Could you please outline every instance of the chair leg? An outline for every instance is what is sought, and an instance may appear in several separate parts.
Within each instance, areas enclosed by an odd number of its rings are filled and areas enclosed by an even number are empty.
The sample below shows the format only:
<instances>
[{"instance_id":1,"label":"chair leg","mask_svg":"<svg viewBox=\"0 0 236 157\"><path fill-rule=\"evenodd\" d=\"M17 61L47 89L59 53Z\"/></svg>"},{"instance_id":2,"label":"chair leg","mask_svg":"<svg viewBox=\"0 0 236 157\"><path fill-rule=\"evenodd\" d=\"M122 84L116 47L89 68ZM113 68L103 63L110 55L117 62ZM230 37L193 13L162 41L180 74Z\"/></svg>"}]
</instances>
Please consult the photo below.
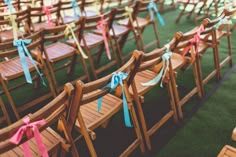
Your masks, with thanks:
<instances>
[{"instance_id":1,"label":"chair leg","mask_svg":"<svg viewBox=\"0 0 236 157\"><path fill-rule=\"evenodd\" d=\"M111 46L112 51L114 56L114 60L115 58L117 68L119 68L119 66L120 66L118 57L113 44L112 41L112 39L110 35L108 33L108 40Z\"/></svg>"},{"instance_id":2,"label":"chair leg","mask_svg":"<svg viewBox=\"0 0 236 157\"><path fill-rule=\"evenodd\" d=\"M175 123L178 123L178 118L177 114L176 105L174 99L173 89L172 88L171 83L169 80L167 84L168 92L170 99L171 111L172 109L174 113L173 118Z\"/></svg>"},{"instance_id":3,"label":"chair leg","mask_svg":"<svg viewBox=\"0 0 236 157\"><path fill-rule=\"evenodd\" d=\"M157 43L156 41L158 48L160 48L160 41L158 35L157 25L156 24L154 20L153 22L153 26L156 39Z\"/></svg>"},{"instance_id":4,"label":"chair leg","mask_svg":"<svg viewBox=\"0 0 236 157\"><path fill-rule=\"evenodd\" d=\"M95 68L92 57L90 54L89 49L86 47L83 48L85 49L87 53L88 59L92 72L95 79L98 79L98 76L97 76Z\"/></svg>"},{"instance_id":5,"label":"chair leg","mask_svg":"<svg viewBox=\"0 0 236 157\"><path fill-rule=\"evenodd\" d=\"M184 7L182 11L180 13L176 20L176 23L178 23L183 15L184 15L186 7L188 6L186 5L184 5Z\"/></svg>"},{"instance_id":6,"label":"chair leg","mask_svg":"<svg viewBox=\"0 0 236 157\"><path fill-rule=\"evenodd\" d=\"M97 155L95 149L91 140L89 134L87 130L81 114L79 111L78 115L78 119L81 129L81 133L84 137L85 140L90 153L91 157L97 157Z\"/></svg>"},{"instance_id":7,"label":"chair leg","mask_svg":"<svg viewBox=\"0 0 236 157\"><path fill-rule=\"evenodd\" d=\"M233 65L232 58L232 51L231 40L231 36L229 35L227 35L228 45L228 54L230 58L229 63L230 67L234 66ZM226 28L229 29L231 28ZM236 25L235 24L235 26L236 26ZM229 30L228 29L228 31L229 31Z\"/></svg>"},{"instance_id":8,"label":"chair leg","mask_svg":"<svg viewBox=\"0 0 236 157\"><path fill-rule=\"evenodd\" d=\"M113 38L115 42L116 47L116 51L114 52L118 53L118 55L122 66L124 64L124 60L122 56L122 54L118 40L118 38L114 37Z\"/></svg>"},{"instance_id":9,"label":"chair leg","mask_svg":"<svg viewBox=\"0 0 236 157\"><path fill-rule=\"evenodd\" d=\"M88 78L87 81L91 81L91 78L87 67L85 59L81 56L80 55L81 59L82 65L84 69L85 73L85 74L87 77Z\"/></svg>"},{"instance_id":10,"label":"chair leg","mask_svg":"<svg viewBox=\"0 0 236 157\"><path fill-rule=\"evenodd\" d=\"M1 76L0 80L4 91L10 104L13 111L15 115L18 120L20 119L19 113L18 113L13 100L11 96L5 83L3 79L2 78Z\"/></svg>"},{"instance_id":11,"label":"chair leg","mask_svg":"<svg viewBox=\"0 0 236 157\"><path fill-rule=\"evenodd\" d=\"M67 74L70 76L74 74L77 57L77 54L76 53L72 55L72 59L70 60L72 60L70 65L67 70ZM76 49L76 51L77 51L77 50Z\"/></svg>"},{"instance_id":12,"label":"chair leg","mask_svg":"<svg viewBox=\"0 0 236 157\"><path fill-rule=\"evenodd\" d=\"M12 123L11 122L8 114L4 104L1 97L0 98L0 107L2 110L4 117L4 118L6 121L8 125Z\"/></svg>"}]
</instances>

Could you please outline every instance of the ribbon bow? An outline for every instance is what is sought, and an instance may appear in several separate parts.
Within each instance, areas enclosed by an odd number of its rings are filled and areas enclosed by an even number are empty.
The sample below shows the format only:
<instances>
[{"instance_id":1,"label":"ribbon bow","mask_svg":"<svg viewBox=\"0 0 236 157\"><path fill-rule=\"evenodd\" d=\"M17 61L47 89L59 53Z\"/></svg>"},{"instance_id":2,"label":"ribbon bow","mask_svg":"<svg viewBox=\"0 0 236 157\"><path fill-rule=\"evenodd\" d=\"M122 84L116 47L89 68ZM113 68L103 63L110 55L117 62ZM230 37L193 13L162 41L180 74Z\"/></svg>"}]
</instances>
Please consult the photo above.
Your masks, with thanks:
<instances>
[{"instance_id":1,"label":"ribbon bow","mask_svg":"<svg viewBox=\"0 0 236 157\"><path fill-rule=\"evenodd\" d=\"M86 54L85 54L78 41L76 37L72 28L75 27L75 23L69 23L71 24L66 24L66 26L67 26L65 30L64 29L65 36L69 36L69 34L71 34L73 38L73 39L75 42L77 46L77 47L79 50L83 58L86 59L88 58Z\"/></svg>"},{"instance_id":2,"label":"ribbon bow","mask_svg":"<svg viewBox=\"0 0 236 157\"><path fill-rule=\"evenodd\" d=\"M98 21L97 26L96 26L98 30L101 30L102 31L102 35L104 39L104 42L106 49L108 59L111 60L111 56L110 52L107 38L106 33L106 27L107 23L108 22L104 21L104 17L102 14L101 17L100 21Z\"/></svg>"},{"instance_id":3,"label":"ribbon bow","mask_svg":"<svg viewBox=\"0 0 236 157\"><path fill-rule=\"evenodd\" d=\"M14 40L17 40L18 38L18 34L17 36L18 29L16 21L16 15L9 14L11 15L7 16L7 18L11 24L13 29L13 36Z\"/></svg>"},{"instance_id":4,"label":"ribbon bow","mask_svg":"<svg viewBox=\"0 0 236 157\"><path fill-rule=\"evenodd\" d=\"M163 27L165 24L165 22L163 18L159 12L157 8L157 4L155 2L151 1L148 5L148 10L150 14L150 20L153 20L154 18L154 13L156 13L157 21L158 19L160 23Z\"/></svg>"},{"instance_id":5,"label":"ribbon bow","mask_svg":"<svg viewBox=\"0 0 236 157\"><path fill-rule=\"evenodd\" d=\"M214 28L217 29L219 29L220 26L226 24L232 24L232 21L225 18L221 19L217 24L215 24Z\"/></svg>"},{"instance_id":6,"label":"ribbon bow","mask_svg":"<svg viewBox=\"0 0 236 157\"><path fill-rule=\"evenodd\" d=\"M74 14L74 18L77 20L79 20L79 16L81 16L81 11L76 1L77 0L71 0L71 4L73 9Z\"/></svg>"},{"instance_id":7,"label":"ribbon bow","mask_svg":"<svg viewBox=\"0 0 236 157\"><path fill-rule=\"evenodd\" d=\"M122 14L125 16L129 16L129 18L132 24L133 24L133 19L132 14L133 12L133 8L126 6L125 9L126 13Z\"/></svg>"},{"instance_id":8,"label":"ribbon bow","mask_svg":"<svg viewBox=\"0 0 236 157\"><path fill-rule=\"evenodd\" d=\"M9 9L11 14L15 12L15 9L12 4L12 0L4 0L7 5Z\"/></svg>"},{"instance_id":9,"label":"ribbon bow","mask_svg":"<svg viewBox=\"0 0 236 157\"><path fill-rule=\"evenodd\" d=\"M18 51L18 52L22 66L26 80L26 82L31 83L32 85L32 80L28 66L26 59L26 55L25 57L26 54L35 68L41 79L44 86L46 86L46 84L44 80L42 75L39 70L27 48L25 45L25 44L29 44L31 43L31 39L24 39L26 40L18 39L20 40L15 40L13 41L13 45L17 47Z\"/></svg>"},{"instance_id":10,"label":"ribbon bow","mask_svg":"<svg viewBox=\"0 0 236 157\"><path fill-rule=\"evenodd\" d=\"M46 15L47 17L47 21L50 27L51 26L52 26L53 21L52 20L50 8L51 10L52 6L53 5L48 5L50 6L43 6L43 11Z\"/></svg>"},{"instance_id":11,"label":"ribbon bow","mask_svg":"<svg viewBox=\"0 0 236 157\"><path fill-rule=\"evenodd\" d=\"M115 73L117 72L113 73L113 75L110 83L104 87L103 86L103 90L105 88L110 88L110 92L114 91L115 88L119 85L121 86L122 90L123 107L124 113L125 125L128 127L132 127L132 126L129 113L128 106L124 90L123 84L123 80L125 80L127 78L128 74L121 72ZM102 98L99 98L98 101L98 112L100 112L102 103Z\"/></svg>"},{"instance_id":12,"label":"ribbon bow","mask_svg":"<svg viewBox=\"0 0 236 157\"><path fill-rule=\"evenodd\" d=\"M165 77L167 70L168 72L169 66L169 59L171 58L172 54L172 53L169 49L170 45L169 47L169 44L164 47L166 47L166 51L165 52L162 56L162 67L158 75L153 79L148 82L144 83L141 83L142 86L152 86L156 85L161 79L160 87L163 87L163 84L162 84Z\"/></svg>"},{"instance_id":13,"label":"ribbon bow","mask_svg":"<svg viewBox=\"0 0 236 157\"><path fill-rule=\"evenodd\" d=\"M200 35L204 30L204 26L202 24L198 29L192 40L190 41L190 45L184 49L183 53L183 57L184 56L188 53L190 48L195 44L195 49L196 53L195 56L198 52L198 48L200 41L201 40Z\"/></svg>"},{"instance_id":14,"label":"ribbon bow","mask_svg":"<svg viewBox=\"0 0 236 157\"><path fill-rule=\"evenodd\" d=\"M24 119L23 117L23 123L24 121L25 125L20 127L16 133L11 137L10 142L17 145L18 144L19 144L24 134L26 134L27 138L29 138L32 136L32 132L37 144L40 152L41 152L42 157L49 157L47 150L40 135L39 129L38 128L46 123L44 119L39 121L37 121L30 123L30 121L29 117L25 117ZM33 155L31 155L29 146L27 142L26 142L22 144L24 153L26 157L30 157Z\"/></svg>"}]
</instances>

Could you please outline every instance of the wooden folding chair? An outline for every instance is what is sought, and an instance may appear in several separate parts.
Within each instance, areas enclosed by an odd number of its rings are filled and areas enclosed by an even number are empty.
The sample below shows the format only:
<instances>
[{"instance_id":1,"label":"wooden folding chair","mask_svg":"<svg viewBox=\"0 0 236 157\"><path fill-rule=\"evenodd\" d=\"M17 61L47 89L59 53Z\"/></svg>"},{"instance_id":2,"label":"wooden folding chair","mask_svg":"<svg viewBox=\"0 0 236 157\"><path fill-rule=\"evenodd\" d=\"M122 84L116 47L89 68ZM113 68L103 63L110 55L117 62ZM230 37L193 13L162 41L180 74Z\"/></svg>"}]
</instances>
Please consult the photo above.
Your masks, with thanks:
<instances>
[{"instance_id":1,"label":"wooden folding chair","mask_svg":"<svg viewBox=\"0 0 236 157\"><path fill-rule=\"evenodd\" d=\"M86 16L84 29L81 31L83 32L81 41L81 46L85 51L88 57L88 59L91 69L94 78L97 79L99 74L114 65L118 66L119 68L119 60L113 46L109 32L111 29L112 23L114 18L113 13L113 11L109 11L100 16L95 16L87 17ZM110 59L110 61L102 65L99 65L101 58L102 54L105 50L107 54L106 58ZM96 47L100 47L95 52L91 51ZM111 58L109 58L109 51L110 53ZM105 36L107 40L106 42L104 36Z\"/></svg>"},{"instance_id":2,"label":"wooden folding chair","mask_svg":"<svg viewBox=\"0 0 236 157\"><path fill-rule=\"evenodd\" d=\"M43 64L39 63L36 59L31 58L31 51L40 51L40 44L42 39L41 36L41 32L37 32L28 37L24 39L19 39L18 42L21 42L21 45L26 45L22 47L17 47L17 41L11 42L0 43L0 57L3 59L0 63L0 73L1 75L0 80L3 91L0 92L5 94L15 115L17 119L21 118L19 114L42 101L56 95L55 91L53 87L52 82L49 76L47 68ZM34 72L37 74L32 79L32 81L42 79L45 84L49 86L51 92L50 93L36 99L31 102L27 102L26 104L16 107L13 98L10 93L11 90L21 87L27 83L25 82L30 82L30 80L27 80L27 75L32 72ZM17 51L22 48L23 50L24 48L28 49L28 52L25 51L21 52ZM45 74L46 80L42 77L41 71ZM24 81L18 79L24 77L25 75L26 80ZM24 64L20 61L25 59ZM10 84L12 81L11 85L7 86L8 82ZM25 68L29 70L28 74ZM19 80L18 83L13 80ZM39 55L37 59L40 59ZM13 86L13 82L15 82L14 84ZM31 42L32 43L26 43Z\"/></svg>"},{"instance_id":3,"label":"wooden folding chair","mask_svg":"<svg viewBox=\"0 0 236 157\"><path fill-rule=\"evenodd\" d=\"M51 28L52 28L58 25L59 25L60 13L60 1L57 1L59 2L46 6L34 6L30 7L30 27L31 31L36 32L34 31L38 31L41 29L46 28L44 29Z\"/></svg>"},{"instance_id":4,"label":"wooden folding chair","mask_svg":"<svg viewBox=\"0 0 236 157\"><path fill-rule=\"evenodd\" d=\"M18 11L16 11L10 15L10 14L5 12L2 14L0 14L0 42L12 41L14 37L14 33L16 33L15 38L23 37L29 35L29 8L26 8L26 9ZM13 30L13 25L15 25L17 30Z\"/></svg>"},{"instance_id":5,"label":"wooden folding chair","mask_svg":"<svg viewBox=\"0 0 236 157\"><path fill-rule=\"evenodd\" d=\"M200 61L200 57L203 52L208 48L209 48L209 44L205 42L201 42L200 37L200 32L202 32L203 26L199 26L201 27L197 27L190 31L183 34L183 37L181 38L173 52L176 53L183 55L186 59L187 61L184 65L180 67L182 70L186 70L191 66L192 66L195 83L195 85L193 89L187 91L189 92L180 98L179 94L180 92L178 91L179 83L177 86L176 82L172 82L172 86L174 93L179 116L182 120L183 117L182 106L193 96L197 93L199 98L202 98L204 94L204 91L201 67ZM182 34L182 31L178 33Z\"/></svg>"},{"instance_id":6,"label":"wooden folding chair","mask_svg":"<svg viewBox=\"0 0 236 157\"><path fill-rule=\"evenodd\" d=\"M118 112L123 109L127 109L126 111L130 113L131 121L128 120L128 124L130 122L132 121L134 129L136 133L136 138L130 146L119 156L127 156L138 147L140 146L142 152L145 151L142 137L132 101L132 99L130 96L128 88L132 83L136 72L140 64L142 57L141 52L135 51L129 61L114 73L92 82L85 84L79 80L76 84L76 87L74 99L74 104L78 105L78 108L73 110L74 120L76 120L74 128L81 133L85 140L91 156L93 157L97 156L97 154L90 137L91 134L92 139L95 135L94 130L105 123L110 119ZM104 87L108 85L112 81L118 81L117 88L114 89L116 95L111 95L109 92L110 89ZM126 107L125 103L123 108L122 103L121 95L123 95L123 103L127 98L128 109ZM101 109L98 113L98 104L99 98L101 101ZM77 137L75 141L79 139L82 137ZM121 77L125 75L128 77ZM120 86L122 82L123 86Z\"/></svg>"},{"instance_id":7,"label":"wooden folding chair","mask_svg":"<svg viewBox=\"0 0 236 157\"><path fill-rule=\"evenodd\" d=\"M68 44L67 41L71 40L74 42L76 39L79 43L81 39L78 39L79 33L81 36L82 32L84 23L84 18L80 18L80 20L75 22L73 26L69 25L65 25L57 26L52 28L48 28L43 30L43 50L42 58L45 62L48 68L53 81L54 87L55 87L57 92L61 91L61 87L57 80L58 80L55 73L57 71L67 67L67 73L70 77L69 78L73 83L73 80L71 80L75 70L76 64L78 58L79 56L80 62L84 71L84 74L81 74L79 78L83 80L87 79L90 80L90 78L84 57L80 54L82 53L79 48L77 44L71 45ZM69 40L65 32L67 32L69 36L73 37ZM37 55L39 54L35 53L33 54ZM72 34L73 31L74 35L74 37Z\"/></svg>"},{"instance_id":8,"label":"wooden folding chair","mask_svg":"<svg viewBox=\"0 0 236 157\"><path fill-rule=\"evenodd\" d=\"M78 157L78 153L74 144L72 138L70 134L67 130L67 121L70 113L73 109L71 102L74 88L71 84L67 83L65 86L63 91L54 99L42 108L34 113L28 115L22 119L7 127L0 130L0 156L25 156L24 148L27 142L30 152L34 156L42 156L41 152L42 146L46 148L46 152L51 156L65 156L64 150L68 151L71 146L72 157ZM53 124L58 122L60 119L60 126L63 128L65 139L50 127ZM18 137L20 141L16 141L11 138L16 135L18 130L21 130L22 138ZM39 143L41 143L41 150L39 147ZM38 130L40 133L35 132ZM39 137L35 137L38 135Z\"/></svg>"},{"instance_id":9,"label":"wooden folding chair","mask_svg":"<svg viewBox=\"0 0 236 157\"><path fill-rule=\"evenodd\" d=\"M182 6L183 6L183 8L180 13L176 20L176 23L178 23L183 15L187 14L188 15L187 18L190 18L192 14L194 17L194 21L197 26L197 23L200 18L201 19L206 18L208 15L206 10L207 10L206 6L207 4L207 0L178 0L177 3L178 4ZM203 11L203 15L200 15L202 11ZM191 10L188 10L189 9Z\"/></svg>"},{"instance_id":10,"label":"wooden folding chair","mask_svg":"<svg viewBox=\"0 0 236 157\"><path fill-rule=\"evenodd\" d=\"M160 49L156 49L150 52L151 53L144 54L142 62L138 71L131 86L135 89L132 94L135 100L137 108L138 114L142 127L144 135L147 145L148 149L151 150L151 146L150 137L163 125L171 118L173 117L175 122L178 122L178 117L175 105L175 100L173 91L172 87L172 83L175 79L175 75L174 71L184 65L186 61L184 57L178 54L170 52L175 48L181 37L181 34L176 34L172 40L164 47ZM143 96L154 87L164 84L167 86L170 102L170 108L166 114L162 116L162 118L155 123L150 129L147 129L145 117L143 113L143 108L140 101L143 101ZM147 84L150 80L150 84ZM159 80L157 79L159 76ZM152 81L157 80L158 81Z\"/></svg>"},{"instance_id":11,"label":"wooden folding chair","mask_svg":"<svg viewBox=\"0 0 236 157\"><path fill-rule=\"evenodd\" d=\"M136 21L137 16L140 5L140 3L138 0L135 4L129 7L123 8L119 8L114 12L115 16L115 18L114 22L112 26L112 30L110 32L111 37L115 40L115 44L117 48L116 52L118 53L122 64L124 64L124 60L130 57L131 55L131 53L126 54L122 54L122 49L127 41L128 39L129 34L132 32L134 37L134 39L136 46L137 49L141 50L140 41L140 34L137 33L132 23L134 23L131 21ZM122 21L127 19L127 17L129 17L128 24L127 22L123 23L126 25L120 25L122 24L118 21Z\"/></svg>"}]
</instances>

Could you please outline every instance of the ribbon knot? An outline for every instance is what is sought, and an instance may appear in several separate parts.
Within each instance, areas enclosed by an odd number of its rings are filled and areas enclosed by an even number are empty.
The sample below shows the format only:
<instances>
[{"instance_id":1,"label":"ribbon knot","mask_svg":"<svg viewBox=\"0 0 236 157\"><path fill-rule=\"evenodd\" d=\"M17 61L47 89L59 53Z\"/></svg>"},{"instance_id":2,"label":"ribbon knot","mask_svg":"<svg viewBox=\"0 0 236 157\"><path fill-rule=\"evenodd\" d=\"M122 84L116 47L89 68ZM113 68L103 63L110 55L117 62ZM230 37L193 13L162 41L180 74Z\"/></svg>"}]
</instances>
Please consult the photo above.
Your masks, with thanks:
<instances>
[{"instance_id":1,"label":"ribbon knot","mask_svg":"<svg viewBox=\"0 0 236 157\"><path fill-rule=\"evenodd\" d=\"M17 145L18 144L19 144L22 139L24 134L26 134L27 138L31 138L33 135L35 139L38 146L39 150L41 153L42 157L49 157L47 150L40 135L39 128L40 127L44 125L46 123L44 119L42 120L37 121L30 123L30 121L29 117L25 117L24 119L23 117L23 123L24 121L25 125L21 126L15 134L11 137L10 142ZM31 157L30 149L28 144L27 141L26 142L22 144L24 153L26 157Z\"/></svg>"},{"instance_id":2,"label":"ribbon knot","mask_svg":"<svg viewBox=\"0 0 236 157\"><path fill-rule=\"evenodd\" d=\"M113 73L113 75L110 83L104 87L103 86L103 90L105 88L110 88L110 92L114 91L117 86L120 85L122 89L123 108L124 113L125 125L128 127L132 127L131 121L130 118L128 106L124 90L123 83L123 79L124 81L127 77L129 75L123 72L121 72L115 73L117 72ZM98 101L98 112L100 112L102 103L102 98L99 98Z\"/></svg>"},{"instance_id":3,"label":"ribbon knot","mask_svg":"<svg viewBox=\"0 0 236 157\"><path fill-rule=\"evenodd\" d=\"M79 18L81 15L81 11L76 1L77 0L71 0L71 5L73 9L74 14L74 18L77 20L79 20Z\"/></svg>"},{"instance_id":4,"label":"ribbon knot","mask_svg":"<svg viewBox=\"0 0 236 157\"><path fill-rule=\"evenodd\" d=\"M9 9L11 14L15 12L15 9L13 5L12 4L12 0L4 0L8 7L8 9Z\"/></svg>"},{"instance_id":5,"label":"ribbon knot","mask_svg":"<svg viewBox=\"0 0 236 157\"><path fill-rule=\"evenodd\" d=\"M217 29L219 29L220 26L226 24L232 24L232 21L227 19L228 18L224 18L222 19L216 24L215 24L214 28Z\"/></svg>"},{"instance_id":6,"label":"ribbon knot","mask_svg":"<svg viewBox=\"0 0 236 157\"><path fill-rule=\"evenodd\" d=\"M157 4L153 1L152 1L148 4L148 8L147 6L150 16L150 20L153 20L154 18L154 13L156 13L157 20L159 20L159 21L162 27L163 26L165 25L165 22L163 18L159 12L157 8Z\"/></svg>"},{"instance_id":7,"label":"ribbon knot","mask_svg":"<svg viewBox=\"0 0 236 157\"><path fill-rule=\"evenodd\" d=\"M76 26L75 23L69 23L71 24L66 24L67 27L65 28L64 32L66 37L70 36L68 35L71 34L73 39L75 42L78 49L80 53L79 56L81 54L84 59L87 59L88 58L86 54L85 54L78 41L74 33L73 28L74 27Z\"/></svg>"},{"instance_id":8,"label":"ribbon knot","mask_svg":"<svg viewBox=\"0 0 236 157\"><path fill-rule=\"evenodd\" d=\"M133 11L133 8L126 6L125 9L126 12L122 15L127 16L129 16L129 18L132 24L133 24L133 19L132 15Z\"/></svg>"},{"instance_id":9,"label":"ribbon knot","mask_svg":"<svg viewBox=\"0 0 236 157\"><path fill-rule=\"evenodd\" d=\"M13 41L13 45L17 47L18 51L18 52L22 66L23 70L26 80L26 82L33 84L32 83L32 78L30 74L29 68L27 63L26 56L27 55L29 59L35 68L35 69L39 75L41 79L44 86L46 86L46 84L44 80L42 75L39 70L27 48L25 45L25 44L29 44L31 43L31 39L24 39L26 40L18 39L20 40L15 40Z\"/></svg>"},{"instance_id":10,"label":"ribbon knot","mask_svg":"<svg viewBox=\"0 0 236 157\"><path fill-rule=\"evenodd\" d=\"M51 15L51 11L49 10L54 6L50 5L48 6L43 6L43 12L46 14L47 18L47 23L50 25L48 26L52 26L53 22Z\"/></svg>"},{"instance_id":11,"label":"ribbon knot","mask_svg":"<svg viewBox=\"0 0 236 157\"><path fill-rule=\"evenodd\" d=\"M104 39L104 42L106 49L107 56L109 60L111 60L111 56L109 47L107 38L106 33L107 22L104 20L104 15L101 15L101 18L99 22L98 20L97 26L96 26L98 30L101 30L102 31L102 35Z\"/></svg>"},{"instance_id":12,"label":"ribbon knot","mask_svg":"<svg viewBox=\"0 0 236 157\"><path fill-rule=\"evenodd\" d=\"M184 56L188 53L190 48L194 45L195 45L195 51L196 52L195 56L198 52L198 47L200 43L201 39L200 36L203 31L204 31L204 27L202 24L198 29L196 33L190 42L190 45L183 50L183 56Z\"/></svg>"},{"instance_id":13,"label":"ribbon knot","mask_svg":"<svg viewBox=\"0 0 236 157\"><path fill-rule=\"evenodd\" d=\"M166 51L165 52L162 56L162 67L160 71L156 77L148 82L144 83L141 83L142 86L152 86L156 85L159 81L161 81L160 86L161 87L163 87L163 81L169 68L169 61L172 55L172 53L169 49L169 48L170 47L168 43L165 47L166 47Z\"/></svg>"}]
</instances>

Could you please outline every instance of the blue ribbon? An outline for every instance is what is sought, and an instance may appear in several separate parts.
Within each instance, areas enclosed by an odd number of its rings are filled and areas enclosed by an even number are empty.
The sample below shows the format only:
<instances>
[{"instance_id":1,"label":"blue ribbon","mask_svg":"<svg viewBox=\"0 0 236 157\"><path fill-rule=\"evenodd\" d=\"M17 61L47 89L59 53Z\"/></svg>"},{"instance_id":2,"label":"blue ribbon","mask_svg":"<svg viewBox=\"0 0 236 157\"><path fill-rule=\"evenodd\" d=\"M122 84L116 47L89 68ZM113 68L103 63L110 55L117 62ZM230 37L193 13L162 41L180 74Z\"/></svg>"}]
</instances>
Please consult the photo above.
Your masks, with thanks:
<instances>
[{"instance_id":1,"label":"blue ribbon","mask_svg":"<svg viewBox=\"0 0 236 157\"><path fill-rule=\"evenodd\" d=\"M79 16L81 16L81 11L76 1L77 0L71 0L71 4L73 8L74 16L76 20L79 20Z\"/></svg>"},{"instance_id":2,"label":"blue ribbon","mask_svg":"<svg viewBox=\"0 0 236 157\"><path fill-rule=\"evenodd\" d=\"M105 88L110 88L110 92L114 91L114 90L119 84L122 88L122 93L123 105L124 117L125 121L125 125L128 127L132 127L131 121L130 118L128 106L125 94L124 92L123 81L124 80L127 78L128 74L121 72L117 72L119 73L113 73L113 75L110 83L104 87L103 86L103 90ZM98 112L100 112L102 103L102 97L98 99Z\"/></svg>"},{"instance_id":3,"label":"blue ribbon","mask_svg":"<svg viewBox=\"0 0 236 157\"><path fill-rule=\"evenodd\" d=\"M165 77L167 70L168 72L169 62L170 57L171 59L172 53L171 51L170 53L169 46L170 45L166 45L166 51L162 56L162 67L160 71L156 77L148 82L144 83L141 83L142 86L152 86L156 85L161 79L160 87L163 87L163 83L162 85L163 80Z\"/></svg>"},{"instance_id":4,"label":"blue ribbon","mask_svg":"<svg viewBox=\"0 0 236 157\"><path fill-rule=\"evenodd\" d=\"M27 63L25 54L26 54L32 63L40 77L44 86L46 86L46 84L42 76L42 75L39 70L27 48L25 45L25 44L29 44L31 43L31 39L24 39L26 40L18 39L20 40L15 40L13 41L13 45L17 47L20 59L24 73L26 79L26 83L27 82L32 84L32 80L29 69Z\"/></svg>"},{"instance_id":5,"label":"blue ribbon","mask_svg":"<svg viewBox=\"0 0 236 157\"><path fill-rule=\"evenodd\" d=\"M14 13L15 11L15 9L12 4L12 0L4 0L8 7L10 11L10 13Z\"/></svg>"},{"instance_id":6,"label":"blue ribbon","mask_svg":"<svg viewBox=\"0 0 236 157\"><path fill-rule=\"evenodd\" d=\"M160 14L157 8L157 6L155 2L151 1L148 5L148 7L147 7L149 11L150 15L150 20L153 20L154 18L154 13L156 13L157 19L158 21L159 19L159 21L161 25L161 26L165 26L165 22L163 18Z\"/></svg>"}]
</instances>

